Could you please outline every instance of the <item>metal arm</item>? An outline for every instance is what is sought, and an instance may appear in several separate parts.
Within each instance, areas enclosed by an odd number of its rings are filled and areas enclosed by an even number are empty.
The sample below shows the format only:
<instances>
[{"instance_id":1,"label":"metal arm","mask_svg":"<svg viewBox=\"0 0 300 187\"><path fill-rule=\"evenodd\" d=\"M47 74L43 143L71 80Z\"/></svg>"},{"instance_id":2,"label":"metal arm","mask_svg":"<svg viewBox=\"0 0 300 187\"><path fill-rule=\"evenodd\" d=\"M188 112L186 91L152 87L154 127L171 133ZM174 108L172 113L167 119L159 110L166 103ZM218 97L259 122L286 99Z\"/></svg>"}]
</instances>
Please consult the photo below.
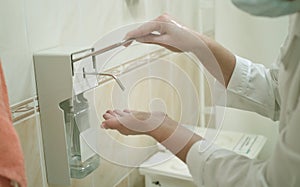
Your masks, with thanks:
<instances>
[{"instance_id":1,"label":"metal arm","mask_svg":"<svg viewBox=\"0 0 300 187\"><path fill-rule=\"evenodd\" d=\"M124 92L125 88L125 87L117 76L112 74L106 73L101 73L93 72L95 73L91 72L85 72L84 67L83 70L83 75L85 79L86 75L92 75L105 76L109 76L113 78Z\"/></svg>"}]
</instances>

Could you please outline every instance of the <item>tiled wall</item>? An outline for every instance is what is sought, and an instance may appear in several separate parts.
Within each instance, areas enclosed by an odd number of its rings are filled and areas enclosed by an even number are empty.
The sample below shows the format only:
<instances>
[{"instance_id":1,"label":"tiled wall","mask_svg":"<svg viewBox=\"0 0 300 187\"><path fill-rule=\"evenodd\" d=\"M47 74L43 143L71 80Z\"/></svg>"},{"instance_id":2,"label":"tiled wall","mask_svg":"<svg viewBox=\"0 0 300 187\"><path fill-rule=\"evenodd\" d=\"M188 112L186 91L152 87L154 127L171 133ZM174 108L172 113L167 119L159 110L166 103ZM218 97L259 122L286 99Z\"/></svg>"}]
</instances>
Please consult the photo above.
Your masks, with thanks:
<instances>
[{"instance_id":1,"label":"tiled wall","mask_svg":"<svg viewBox=\"0 0 300 187\"><path fill-rule=\"evenodd\" d=\"M44 187L43 183L42 168L42 161L40 153L40 149L38 133L38 127L36 123L36 119L35 116L31 116L31 117L21 121L14 124L14 126L19 136L24 156L25 162L25 166L28 183L28 187Z\"/></svg>"}]
</instances>

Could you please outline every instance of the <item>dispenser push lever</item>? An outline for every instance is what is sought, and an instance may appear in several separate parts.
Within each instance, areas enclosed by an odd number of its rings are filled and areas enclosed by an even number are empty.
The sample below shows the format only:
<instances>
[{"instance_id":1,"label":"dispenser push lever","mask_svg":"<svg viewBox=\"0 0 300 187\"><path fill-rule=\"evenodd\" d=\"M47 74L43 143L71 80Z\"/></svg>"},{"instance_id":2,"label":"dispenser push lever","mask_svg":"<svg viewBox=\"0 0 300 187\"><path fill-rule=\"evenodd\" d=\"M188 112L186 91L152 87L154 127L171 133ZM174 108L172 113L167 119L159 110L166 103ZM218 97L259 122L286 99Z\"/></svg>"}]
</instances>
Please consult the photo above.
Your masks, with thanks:
<instances>
[{"instance_id":1,"label":"dispenser push lever","mask_svg":"<svg viewBox=\"0 0 300 187\"><path fill-rule=\"evenodd\" d=\"M131 39L124 40L122 41L111 45L103 48L99 50L95 51L80 57L72 60L74 62L79 61L88 57L95 56L99 55L106 52L121 46L123 46L130 43L136 39L133 38L129 38Z\"/></svg>"}]
</instances>

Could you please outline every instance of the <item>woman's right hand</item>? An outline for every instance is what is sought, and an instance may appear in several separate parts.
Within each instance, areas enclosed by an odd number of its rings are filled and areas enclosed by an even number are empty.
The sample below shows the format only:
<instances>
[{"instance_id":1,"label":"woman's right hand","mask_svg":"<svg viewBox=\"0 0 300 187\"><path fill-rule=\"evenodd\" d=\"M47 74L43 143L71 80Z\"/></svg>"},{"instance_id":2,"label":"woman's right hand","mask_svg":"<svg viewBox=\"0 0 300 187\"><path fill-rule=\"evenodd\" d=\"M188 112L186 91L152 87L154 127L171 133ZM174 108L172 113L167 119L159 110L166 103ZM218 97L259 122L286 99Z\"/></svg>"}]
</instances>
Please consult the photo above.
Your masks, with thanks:
<instances>
[{"instance_id":1,"label":"woman's right hand","mask_svg":"<svg viewBox=\"0 0 300 187\"><path fill-rule=\"evenodd\" d=\"M125 39L133 38L137 41L143 43L147 43L156 44L164 47L174 52L193 52L193 50L196 50L200 43L199 41L201 41L199 36L196 32L189 29L183 26L178 23L172 18L167 14L163 14L157 18L142 25L136 29L131 31L126 35Z\"/></svg>"}]
</instances>

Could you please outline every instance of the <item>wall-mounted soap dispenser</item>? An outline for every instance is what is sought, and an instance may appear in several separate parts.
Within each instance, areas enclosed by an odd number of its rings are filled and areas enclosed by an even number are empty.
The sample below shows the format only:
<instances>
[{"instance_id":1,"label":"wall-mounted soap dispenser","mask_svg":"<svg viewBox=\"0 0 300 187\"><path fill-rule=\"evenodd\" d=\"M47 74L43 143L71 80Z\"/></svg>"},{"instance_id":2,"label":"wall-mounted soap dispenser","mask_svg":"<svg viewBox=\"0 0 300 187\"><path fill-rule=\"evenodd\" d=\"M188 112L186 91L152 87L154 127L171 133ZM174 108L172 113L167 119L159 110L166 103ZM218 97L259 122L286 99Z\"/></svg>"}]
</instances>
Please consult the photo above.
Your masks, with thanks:
<instances>
[{"instance_id":1,"label":"wall-mounted soap dispenser","mask_svg":"<svg viewBox=\"0 0 300 187\"><path fill-rule=\"evenodd\" d=\"M84 97L82 92L81 94L75 96L62 102L59 104L60 108L64 110L64 115L66 135L66 139L68 151L68 158L71 178L79 178L77 179L83 178L89 174L96 169L99 165L99 159L98 155L94 155L87 160L82 162L81 153L80 136L80 132L89 128L89 106L87 101Z\"/></svg>"},{"instance_id":2,"label":"wall-mounted soap dispenser","mask_svg":"<svg viewBox=\"0 0 300 187\"><path fill-rule=\"evenodd\" d=\"M40 110L40 116L44 154L46 167L47 179L49 184L70 185L70 178L82 178L86 176L99 166L99 156L96 154L92 155L85 161L81 161L80 146L80 132L90 127L89 120L89 106L87 101L84 97L84 92L94 87L98 86L97 75L109 76L116 80L122 89L125 89L116 76L105 73L97 73L96 68L95 55L92 49L83 49L64 47L55 48L43 51L34 54L34 64L38 98Z\"/></svg>"}]
</instances>

